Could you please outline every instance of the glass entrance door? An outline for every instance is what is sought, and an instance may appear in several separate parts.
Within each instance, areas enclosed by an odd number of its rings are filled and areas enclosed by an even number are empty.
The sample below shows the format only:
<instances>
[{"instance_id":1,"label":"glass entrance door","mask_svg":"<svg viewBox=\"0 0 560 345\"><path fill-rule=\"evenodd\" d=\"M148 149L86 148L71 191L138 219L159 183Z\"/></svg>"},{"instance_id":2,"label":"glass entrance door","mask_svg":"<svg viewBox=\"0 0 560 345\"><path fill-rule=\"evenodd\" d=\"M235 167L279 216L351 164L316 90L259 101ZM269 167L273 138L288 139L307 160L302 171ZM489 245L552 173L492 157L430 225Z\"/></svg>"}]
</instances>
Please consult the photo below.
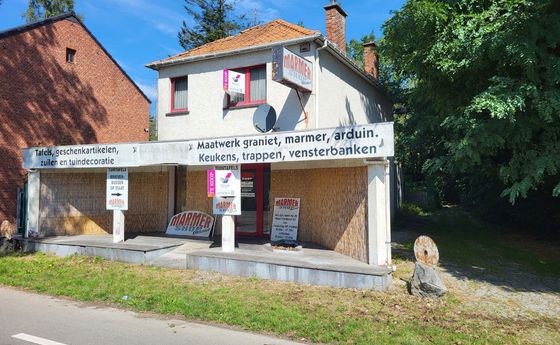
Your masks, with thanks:
<instances>
[{"instance_id":1,"label":"glass entrance door","mask_svg":"<svg viewBox=\"0 0 560 345\"><path fill-rule=\"evenodd\" d=\"M270 165L258 164L260 165L243 165L241 171L241 215L236 217L236 234L243 236L264 236L269 233L268 218L270 183Z\"/></svg>"}]
</instances>

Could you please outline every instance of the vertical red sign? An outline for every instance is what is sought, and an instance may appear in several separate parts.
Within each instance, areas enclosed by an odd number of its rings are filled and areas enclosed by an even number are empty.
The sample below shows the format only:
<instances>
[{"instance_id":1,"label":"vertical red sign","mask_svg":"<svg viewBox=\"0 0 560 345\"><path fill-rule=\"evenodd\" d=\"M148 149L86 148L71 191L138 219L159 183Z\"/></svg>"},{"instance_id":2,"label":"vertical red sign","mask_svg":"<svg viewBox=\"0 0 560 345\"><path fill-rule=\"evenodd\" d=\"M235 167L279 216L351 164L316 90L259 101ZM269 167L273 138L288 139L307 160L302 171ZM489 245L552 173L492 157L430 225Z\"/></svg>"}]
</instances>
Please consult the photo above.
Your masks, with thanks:
<instances>
[{"instance_id":1,"label":"vertical red sign","mask_svg":"<svg viewBox=\"0 0 560 345\"><path fill-rule=\"evenodd\" d=\"M225 69L227 70L223 70L223 89L227 92L229 89L229 70Z\"/></svg>"},{"instance_id":2,"label":"vertical red sign","mask_svg":"<svg viewBox=\"0 0 560 345\"><path fill-rule=\"evenodd\" d=\"M214 197L216 194L216 171L212 169L207 171L207 189L208 197Z\"/></svg>"}]
</instances>

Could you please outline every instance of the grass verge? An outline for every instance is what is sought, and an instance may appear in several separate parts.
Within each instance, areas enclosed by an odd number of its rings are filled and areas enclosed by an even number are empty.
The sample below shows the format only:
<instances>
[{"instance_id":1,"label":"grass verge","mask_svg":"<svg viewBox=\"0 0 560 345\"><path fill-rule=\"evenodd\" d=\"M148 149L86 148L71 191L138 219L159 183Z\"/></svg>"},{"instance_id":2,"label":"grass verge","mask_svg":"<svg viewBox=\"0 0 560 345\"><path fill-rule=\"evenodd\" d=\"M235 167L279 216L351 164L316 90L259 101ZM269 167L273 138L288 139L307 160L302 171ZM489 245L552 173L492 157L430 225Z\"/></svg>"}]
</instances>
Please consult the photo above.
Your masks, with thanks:
<instances>
[{"instance_id":1,"label":"grass verge","mask_svg":"<svg viewBox=\"0 0 560 345\"><path fill-rule=\"evenodd\" d=\"M138 311L147 311L198 320L234 325L247 330L271 333L296 339L304 338L313 342L352 344L481 344L525 343L520 333L530 330L533 325L553 322L541 319L517 321L463 307L463 302L452 294L441 300L427 300L409 296L402 285L386 293L360 290L305 286L293 284L232 277L192 270L181 271L126 264L79 256L60 258L43 254L28 255L9 255L0 257L0 284L21 287L39 292L85 301L114 305Z\"/></svg>"}]
</instances>

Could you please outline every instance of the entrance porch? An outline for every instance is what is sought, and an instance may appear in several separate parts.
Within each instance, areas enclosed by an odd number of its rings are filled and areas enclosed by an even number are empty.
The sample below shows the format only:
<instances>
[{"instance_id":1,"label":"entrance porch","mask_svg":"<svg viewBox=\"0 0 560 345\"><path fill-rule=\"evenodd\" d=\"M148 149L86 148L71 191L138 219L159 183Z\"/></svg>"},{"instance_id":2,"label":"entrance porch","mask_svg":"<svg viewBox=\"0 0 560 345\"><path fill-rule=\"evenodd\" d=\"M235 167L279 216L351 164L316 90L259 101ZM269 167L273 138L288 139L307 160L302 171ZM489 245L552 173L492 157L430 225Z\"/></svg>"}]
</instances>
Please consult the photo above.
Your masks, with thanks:
<instances>
[{"instance_id":1,"label":"entrance porch","mask_svg":"<svg viewBox=\"0 0 560 345\"><path fill-rule=\"evenodd\" d=\"M238 239L234 253L223 252L220 247L221 239L209 240L191 239L166 236L162 234L131 234L123 243L112 243L112 235L93 235L57 236L38 239L22 239L24 250L52 253L61 256L76 254L102 257L110 260L180 269L197 269L216 272L228 275L293 282L303 284L310 284L346 288L359 288L383 291L391 284L391 269L379 266L373 266L328 249L309 243L304 243L300 251L275 250L266 240Z\"/></svg>"}]
</instances>

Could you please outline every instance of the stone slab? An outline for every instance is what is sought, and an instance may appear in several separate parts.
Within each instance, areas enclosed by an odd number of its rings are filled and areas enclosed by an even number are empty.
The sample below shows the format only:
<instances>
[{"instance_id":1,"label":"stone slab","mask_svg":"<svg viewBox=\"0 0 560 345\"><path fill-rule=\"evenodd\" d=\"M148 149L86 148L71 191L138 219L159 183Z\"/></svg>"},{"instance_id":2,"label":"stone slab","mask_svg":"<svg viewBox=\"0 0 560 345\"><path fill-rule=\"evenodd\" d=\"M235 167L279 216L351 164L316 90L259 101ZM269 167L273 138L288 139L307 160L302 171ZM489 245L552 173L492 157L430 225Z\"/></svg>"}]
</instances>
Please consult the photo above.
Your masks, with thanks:
<instances>
[{"instance_id":1,"label":"stone slab","mask_svg":"<svg viewBox=\"0 0 560 345\"><path fill-rule=\"evenodd\" d=\"M259 261L238 260L230 257L224 257L197 255L187 254L187 268L197 269L216 272L228 275L247 277L255 277L263 279L295 282L301 284L320 285L341 288L348 288L371 289L379 291L385 291L390 285L392 277L391 273L372 274L330 270L297 266L289 266Z\"/></svg>"},{"instance_id":2,"label":"stone slab","mask_svg":"<svg viewBox=\"0 0 560 345\"><path fill-rule=\"evenodd\" d=\"M316 246L304 247L302 251L294 252L273 251L271 246L261 242L253 243L238 243L233 253L223 252L220 247L211 241L153 236L137 236L122 243L113 244L111 235L102 236L85 235L73 237L64 236L41 239L24 239L24 249L28 251L39 251L52 253L59 256L77 254L102 257L106 259L130 263L152 265L176 269L185 269L190 268L218 272L224 274L273 280L288 281L304 284L321 285L334 287L371 289L385 291L391 283L392 272L390 268L372 266L330 250L320 249Z\"/></svg>"}]
</instances>

